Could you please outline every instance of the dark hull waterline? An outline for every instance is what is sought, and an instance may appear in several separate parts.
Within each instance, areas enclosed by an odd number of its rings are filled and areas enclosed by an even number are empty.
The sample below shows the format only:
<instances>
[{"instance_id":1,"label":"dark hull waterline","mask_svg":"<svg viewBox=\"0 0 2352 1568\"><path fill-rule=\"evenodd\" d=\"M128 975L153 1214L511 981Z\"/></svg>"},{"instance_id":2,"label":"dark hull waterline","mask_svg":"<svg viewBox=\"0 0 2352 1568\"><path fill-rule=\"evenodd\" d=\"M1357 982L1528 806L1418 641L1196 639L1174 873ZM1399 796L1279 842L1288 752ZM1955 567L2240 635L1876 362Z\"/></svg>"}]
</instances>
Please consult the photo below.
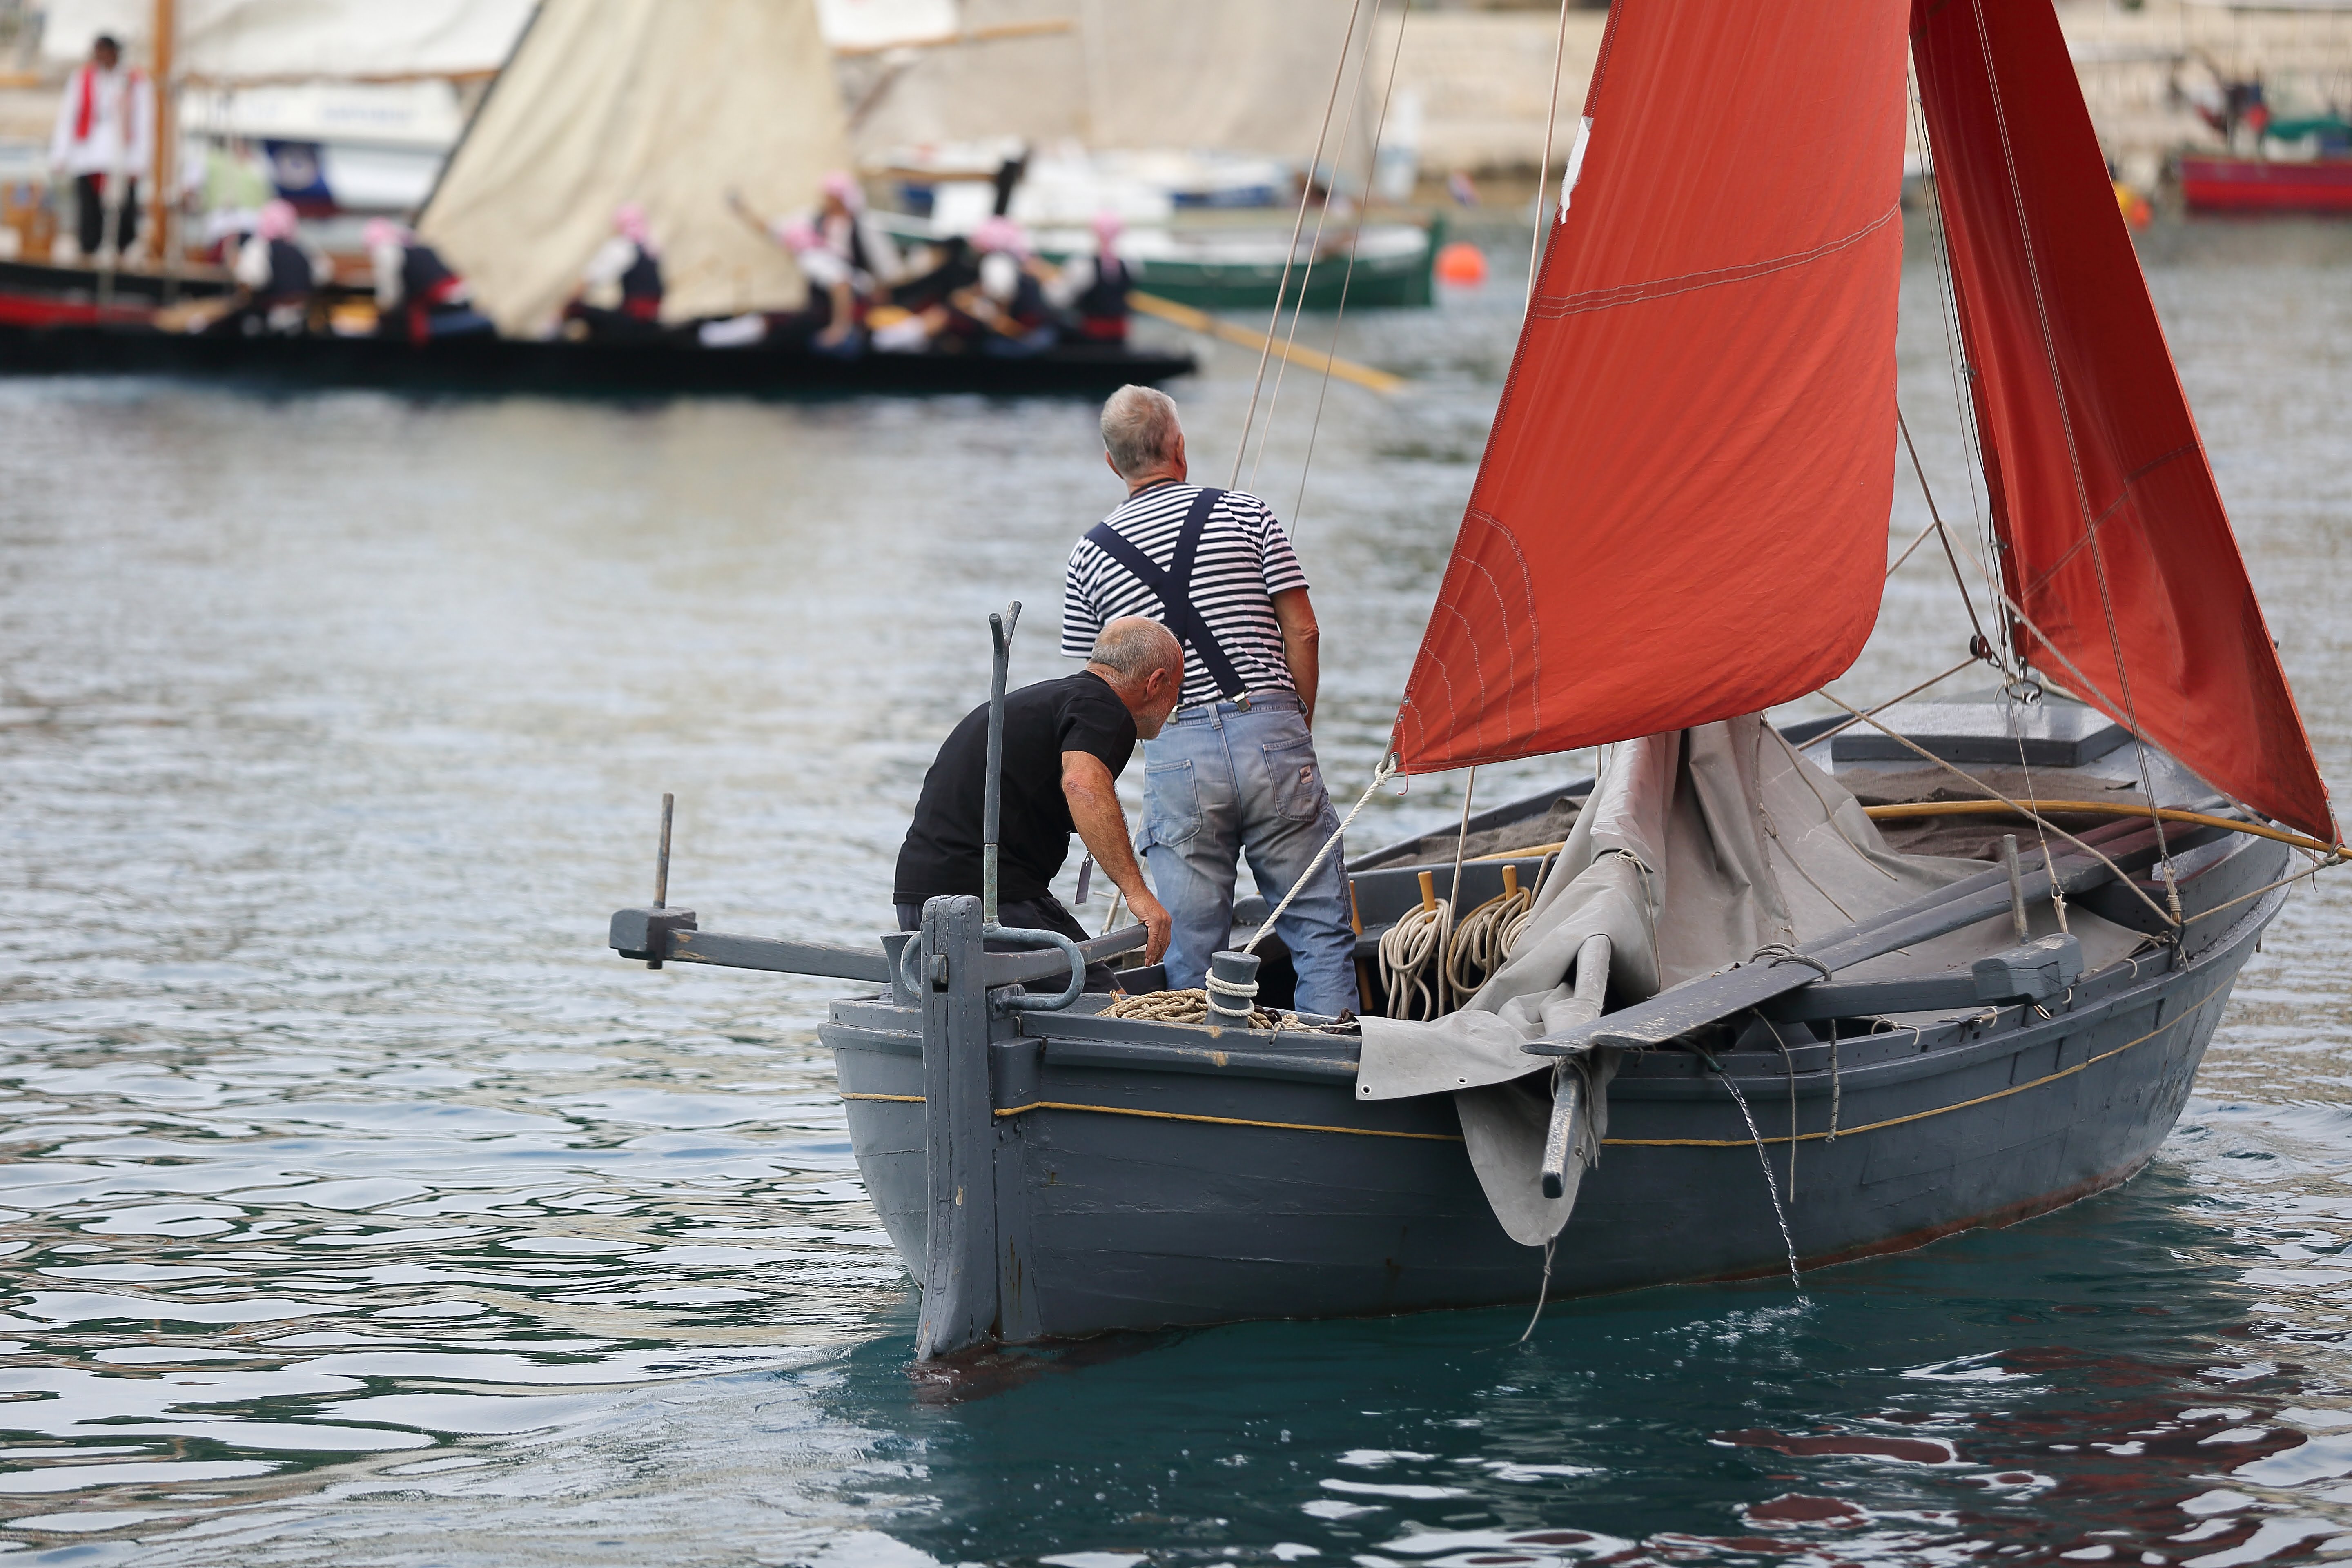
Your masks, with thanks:
<instances>
[{"instance_id":1,"label":"dark hull waterline","mask_svg":"<svg viewBox=\"0 0 2352 1568\"><path fill-rule=\"evenodd\" d=\"M591 395L692 394L776 395L875 393L1097 394L1128 383L1154 383L1193 371L1191 354L1070 344L1021 359L973 354L867 354L850 360L765 348L712 349L676 342L525 342L488 337L446 339L420 347L400 340L332 337L289 338L184 335L131 327L0 325L0 375L145 374L274 385L383 388L402 391Z\"/></svg>"}]
</instances>

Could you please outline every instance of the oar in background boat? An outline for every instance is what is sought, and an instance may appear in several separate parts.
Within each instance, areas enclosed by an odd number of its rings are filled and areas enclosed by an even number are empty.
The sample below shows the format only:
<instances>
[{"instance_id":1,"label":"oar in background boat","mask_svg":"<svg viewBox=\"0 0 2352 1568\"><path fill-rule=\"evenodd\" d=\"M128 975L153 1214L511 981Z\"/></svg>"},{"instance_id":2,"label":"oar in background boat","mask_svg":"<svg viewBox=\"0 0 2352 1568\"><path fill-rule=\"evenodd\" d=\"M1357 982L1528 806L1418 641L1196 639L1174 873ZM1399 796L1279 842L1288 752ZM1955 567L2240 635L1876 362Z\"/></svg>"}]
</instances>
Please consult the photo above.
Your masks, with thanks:
<instances>
[{"instance_id":1,"label":"oar in background boat","mask_svg":"<svg viewBox=\"0 0 2352 1568\"><path fill-rule=\"evenodd\" d=\"M1273 353L1309 370L1326 374L1380 393L1394 393L1409 384L1402 377L1294 344L1224 321L1202 310L1141 291L1130 290L1129 300L1131 308L1192 331L1263 353L1270 346Z\"/></svg>"}]
</instances>

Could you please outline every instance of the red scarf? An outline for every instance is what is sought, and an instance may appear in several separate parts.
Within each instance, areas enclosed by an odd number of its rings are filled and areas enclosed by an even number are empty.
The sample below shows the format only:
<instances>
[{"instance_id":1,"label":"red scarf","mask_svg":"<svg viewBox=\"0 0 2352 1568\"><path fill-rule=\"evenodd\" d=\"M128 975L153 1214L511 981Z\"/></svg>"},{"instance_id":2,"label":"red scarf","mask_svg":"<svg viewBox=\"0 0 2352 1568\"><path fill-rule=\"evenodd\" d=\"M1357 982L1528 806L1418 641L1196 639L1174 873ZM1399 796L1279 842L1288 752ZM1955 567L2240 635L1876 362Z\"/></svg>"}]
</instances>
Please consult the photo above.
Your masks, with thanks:
<instances>
[{"instance_id":1,"label":"red scarf","mask_svg":"<svg viewBox=\"0 0 2352 1568\"><path fill-rule=\"evenodd\" d=\"M88 141L95 115L95 64L85 64L78 74L79 100L75 126L75 141ZM128 81L134 85L141 79L139 71L133 69L127 73Z\"/></svg>"}]
</instances>

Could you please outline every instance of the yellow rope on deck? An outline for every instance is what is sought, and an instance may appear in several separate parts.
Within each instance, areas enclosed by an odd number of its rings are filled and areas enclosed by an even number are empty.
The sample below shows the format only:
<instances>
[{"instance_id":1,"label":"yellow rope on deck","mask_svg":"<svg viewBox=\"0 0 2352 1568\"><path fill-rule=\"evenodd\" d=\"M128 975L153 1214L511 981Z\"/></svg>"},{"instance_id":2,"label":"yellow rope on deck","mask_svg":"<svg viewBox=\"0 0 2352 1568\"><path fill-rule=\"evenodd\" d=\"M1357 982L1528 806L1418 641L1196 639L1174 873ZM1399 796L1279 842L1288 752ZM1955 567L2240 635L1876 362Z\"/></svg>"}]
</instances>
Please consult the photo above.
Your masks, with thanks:
<instances>
[{"instance_id":1,"label":"yellow rope on deck","mask_svg":"<svg viewBox=\"0 0 2352 1568\"><path fill-rule=\"evenodd\" d=\"M2106 801L2024 799L2015 806L1998 799L1899 803L1864 806L1864 815L1875 821L1969 815L2022 816L2028 813L2071 812L2117 817L2144 818L2154 815L2168 822L2213 827L2284 843L2296 848L2338 859L2352 858L2352 847L2332 844L2264 824L2187 810ZM1555 853L1565 847L1562 842L1525 847L1471 858L1474 861L1525 858Z\"/></svg>"},{"instance_id":2,"label":"yellow rope on deck","mask_svg":"<svg viewBox=\"0 0 2352 1568\"><path fill-rule=\"evenodd\" d=\"M2182 809L2117 802L2037 799L2020 801L2019 805L2035 813L2067 812L2131 818L2156 816L2167 822L2213 827L2280 842L2314 853L2342 858L2352 855L2348 848L2263 824ZM1958 800L1891 804L1864 807L1866 816L1877 821L1965 815L2023 816L2027 813L2000 800Z\"/></svg>"},{"instance_id":3,"label":"yellow rope on deck","mask_svg":"<svg viewBox=\"0 0 2352 1568\"><path fill-rule=\"evenodd\" d=\"M1034 1110L1049 1110L1087 1112L1216 1125L1333 1133L1422 1141L1463 1142L1460 1134L1443 1134L1319 1124L1304 1124L1055 1101L1036 1101L1018 1107L995 1110L996 1118L1008 1118Z\"/></svg>"}]
</instances>

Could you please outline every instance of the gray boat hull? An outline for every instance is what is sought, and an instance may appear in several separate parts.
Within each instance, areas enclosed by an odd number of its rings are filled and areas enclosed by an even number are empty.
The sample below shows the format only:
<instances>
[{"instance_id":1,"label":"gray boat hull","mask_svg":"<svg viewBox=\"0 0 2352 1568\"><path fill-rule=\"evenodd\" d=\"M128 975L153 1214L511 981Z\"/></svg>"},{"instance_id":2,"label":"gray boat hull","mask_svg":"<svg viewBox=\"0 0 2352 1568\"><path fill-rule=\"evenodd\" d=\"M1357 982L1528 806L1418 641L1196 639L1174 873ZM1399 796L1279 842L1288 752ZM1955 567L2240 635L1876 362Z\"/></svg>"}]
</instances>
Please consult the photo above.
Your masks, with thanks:
<instances>
[{"instance_id":1,"label":"gray boat hull","mask_svg":"<svg viewBox=\"0 0 2352 1568\"><path fill-rule=\"evenodd\" d=\"M988 1024L990 1143L960 1169L992 1190L993 1268L993 1337L1010 1342L1272 1317L1329 1317L1525 1302L1538 1295L1544 1258L1503 1234L1472 1171L1450 1096L1370 1103L1357 1100L1352 1037L1243 1032L1042 1012ZM1771 1160L1795 1252L1807 1268L1917 1246L1958 1230L2024 1219L2125 1181L2148 1161L2176 1123L2238 973L2284 897L2274 889L2215 910L2179 947L2155 946L2086 977L2064 998L1897 1026L1848 1023L1840 1038L1724 1054L1720 1077L1695 1052L1670 1048L1628 1057L1611 1089L1609 1133L1550 1263L1553 1298L1785 1272L1789 1259L1759 1155ZM942 1192L925 1095L922 1008L887 997L835 1003L822 1036L834 1051L858 1165L894 1244L921 1284ZM2279 846L2247 839L2183 889L2209 910L2278 879L2289 858ZM1729 1086L1744 1094L1758 1128L1753 1137Z\"/></svg>"}]
</instances>

